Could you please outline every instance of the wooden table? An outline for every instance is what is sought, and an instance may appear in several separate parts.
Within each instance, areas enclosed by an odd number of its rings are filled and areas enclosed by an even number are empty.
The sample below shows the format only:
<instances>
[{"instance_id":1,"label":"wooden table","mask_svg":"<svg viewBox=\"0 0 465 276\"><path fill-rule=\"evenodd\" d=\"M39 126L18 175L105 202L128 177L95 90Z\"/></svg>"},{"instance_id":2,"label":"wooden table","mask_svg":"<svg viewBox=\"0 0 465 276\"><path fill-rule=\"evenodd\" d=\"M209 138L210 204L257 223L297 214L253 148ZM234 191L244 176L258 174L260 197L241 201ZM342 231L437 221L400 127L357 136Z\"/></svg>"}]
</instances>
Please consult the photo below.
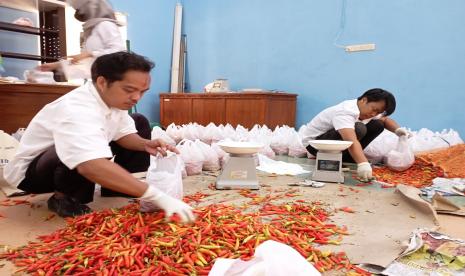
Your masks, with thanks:
<instances>
[{"instance_id":1,"label":"wooden table","mask_svg":"<svg viewBox=\"0 0 465 276\"><path fill-rule=\"evenodd\" d=\"M212 122L216 124L224 124L228 123L235 127L239 124L247 128L251 128L254 124L266 125L271 128L281 125L287 125L292 127L295 125L296 107L296 94L277 92L235 92L231 93L160 93L160 119L162 127L167 127L170 123L181 124L185 124L191 122L195 122L202 125L206 125Z\"/></svg>"},{"instance_id":2,"label":"wooden table","mask_svg":"<svg viewBox=\"0 0 465 276\"><path fill-rule=\"evenodd\" d=\"M0 129L8 133L13 133L19 128L26 127L38 111L40 111L44 106L77 87L78 86L66 85L27 84L0 84Z\"/></svg>"}]
</instances>

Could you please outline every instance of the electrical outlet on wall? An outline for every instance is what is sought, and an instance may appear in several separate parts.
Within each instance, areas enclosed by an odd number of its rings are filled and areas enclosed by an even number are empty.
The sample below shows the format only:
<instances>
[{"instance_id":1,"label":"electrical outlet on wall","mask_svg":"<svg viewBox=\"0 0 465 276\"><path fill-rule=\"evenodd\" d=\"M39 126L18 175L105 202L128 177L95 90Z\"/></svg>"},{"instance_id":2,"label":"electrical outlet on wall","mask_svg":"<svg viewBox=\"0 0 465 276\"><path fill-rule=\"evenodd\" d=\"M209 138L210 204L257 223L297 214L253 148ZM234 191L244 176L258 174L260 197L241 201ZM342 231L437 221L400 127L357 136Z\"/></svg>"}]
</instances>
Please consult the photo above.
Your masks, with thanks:
<instances>
[{"instance_id":1,"label":"electrical outlet on wall","mask_svg":"<svg viewBox=\"0 0 465 276\"><path fill-rule=\"evenodd\" d=\"M366 51L375 50L375 44L373 43L369 43L371 44L359 44L349 45L345 46L345 51L348 52Z\"/></svg>"}]
</instances>

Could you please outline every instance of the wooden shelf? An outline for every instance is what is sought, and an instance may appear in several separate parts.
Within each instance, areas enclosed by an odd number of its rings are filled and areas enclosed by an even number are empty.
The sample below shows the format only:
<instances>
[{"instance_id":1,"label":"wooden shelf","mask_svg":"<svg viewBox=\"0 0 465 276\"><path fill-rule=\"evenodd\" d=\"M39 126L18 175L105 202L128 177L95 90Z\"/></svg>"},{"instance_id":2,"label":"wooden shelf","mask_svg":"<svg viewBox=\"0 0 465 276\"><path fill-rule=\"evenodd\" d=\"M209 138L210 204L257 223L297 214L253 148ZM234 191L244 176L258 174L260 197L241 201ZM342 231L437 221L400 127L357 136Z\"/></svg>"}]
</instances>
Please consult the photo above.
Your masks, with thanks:
<instances>
[{"instance_id":1,"label":"wooden shelf","mask_svg":"<svg viewBox=\"0 0 465 276\"><path fill-rule=\"evenodd\" d=\"M23 54L19 53L5 52L0 52L0 55L4 58L13 58L29 60L44 61L57 61L58 59L54 57L45 57L38 55Z\"/></svg>"},{"instance_id":2,"label":"wooden shelf","mask_svg":"<svg viewBox=\"0 0 465 276\"><path fill-rule=\"evenodd\" d=\"M40 35L44 33L53 34L59 35L59 31L57 30L53 30L41 28L37 28L33 27L23 26L15 24L3 22L0 22L0 30L3 30L27 34Z\"/></svg>"}]
</instances>

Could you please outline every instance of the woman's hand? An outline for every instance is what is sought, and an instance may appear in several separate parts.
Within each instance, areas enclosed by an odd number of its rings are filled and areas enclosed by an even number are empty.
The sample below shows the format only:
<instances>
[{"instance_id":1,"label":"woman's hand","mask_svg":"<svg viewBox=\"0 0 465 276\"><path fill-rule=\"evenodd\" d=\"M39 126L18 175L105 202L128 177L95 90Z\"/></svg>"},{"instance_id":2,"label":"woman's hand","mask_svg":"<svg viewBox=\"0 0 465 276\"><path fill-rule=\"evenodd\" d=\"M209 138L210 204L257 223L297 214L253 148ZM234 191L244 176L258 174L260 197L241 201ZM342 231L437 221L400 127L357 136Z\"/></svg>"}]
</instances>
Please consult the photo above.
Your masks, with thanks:
<instances>
[{"instance_id":1,"label":"woman's hand","mask_svg":"<svg viewBox=\"0 0 465 276\"><path fill-rule=\"evenodd\" d=\"M82 60L87 58L92 57L92 54L88 52L81 52L81 53L76 55L68 56L71 60L70 59L71 64L76 64L80 62Z\"/></svg>"},{"instance_id":2,"label":"woman's hand","mask_svg":"<svg viewBox=\"0 0 465 276\"><path fill-rule=\"evenodd\" d=\"M58 62L54 62L52 63L45 63L40 65L36 67L37 70L42 71L52 71L56 70L60 67L60 63Z\"/></svg>"}]
</instances>

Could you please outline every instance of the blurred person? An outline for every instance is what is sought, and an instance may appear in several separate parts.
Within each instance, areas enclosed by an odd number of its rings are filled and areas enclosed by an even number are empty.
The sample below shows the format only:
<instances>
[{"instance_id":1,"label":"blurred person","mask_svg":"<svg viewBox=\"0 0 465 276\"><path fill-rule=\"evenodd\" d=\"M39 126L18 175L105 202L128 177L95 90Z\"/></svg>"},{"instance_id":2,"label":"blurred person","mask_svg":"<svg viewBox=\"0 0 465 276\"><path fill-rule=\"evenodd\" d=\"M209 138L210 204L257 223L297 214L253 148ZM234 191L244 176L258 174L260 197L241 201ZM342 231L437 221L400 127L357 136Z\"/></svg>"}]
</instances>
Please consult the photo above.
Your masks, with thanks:
<instances>
[{"instance_id":1,"label":"blurred person","mask_svg":"<svg viewBox=\"0 0 465 276\"><path fill-rule=\"evenodd\" d=\"M71 64L76 64L85 59L89 58L94 59L102 55L126 50L126 46L123 40L119 30L120 23L116 19L114 11L109 3L104 0L69 0L68 2L75 10L74 16L78 21L83 22L83 31L82 36L83 46L80 54L69 56ZM61 63L59 62L41 64L38 68L43 71L51 71L61 69Z\"/></svg>"}]
</instances>

